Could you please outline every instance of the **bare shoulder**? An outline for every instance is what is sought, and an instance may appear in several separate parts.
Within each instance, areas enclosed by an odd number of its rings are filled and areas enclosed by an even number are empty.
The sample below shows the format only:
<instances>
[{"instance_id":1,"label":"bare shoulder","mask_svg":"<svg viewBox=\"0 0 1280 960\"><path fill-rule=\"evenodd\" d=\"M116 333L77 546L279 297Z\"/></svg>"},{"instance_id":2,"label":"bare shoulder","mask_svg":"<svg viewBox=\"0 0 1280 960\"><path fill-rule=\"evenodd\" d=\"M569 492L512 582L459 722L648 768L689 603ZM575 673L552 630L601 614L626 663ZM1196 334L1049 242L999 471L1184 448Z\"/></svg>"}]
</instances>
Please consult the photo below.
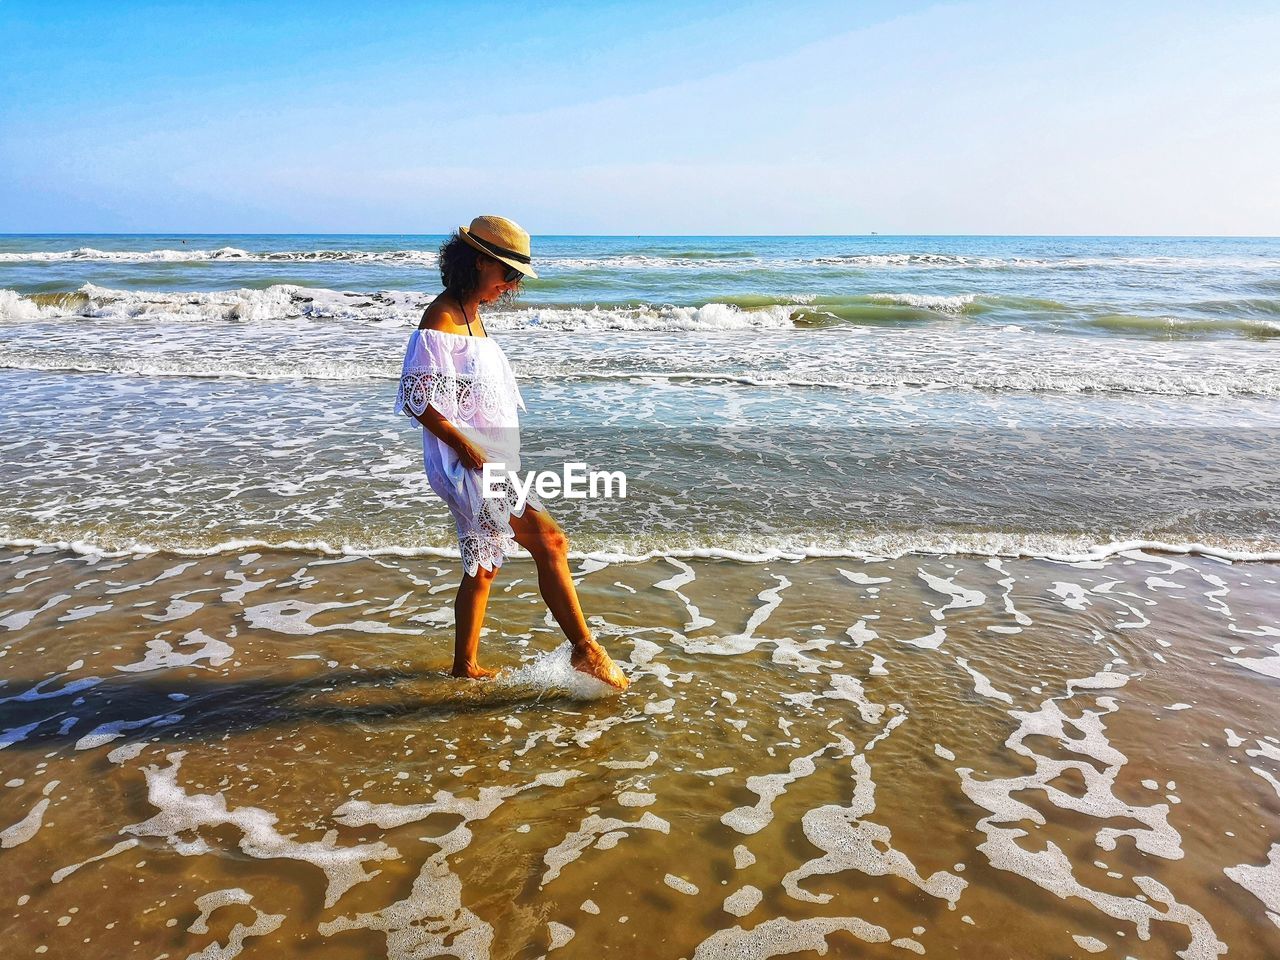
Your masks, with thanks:
<instances>
[{"instance_id":1,"label":"bare shoulder","mask_svg":"<svg viewBox=\"0 0 1280 960\"><path fill-rule=\"evenodd\" d=\"M451 297L439 295L426 307L418 326L419 330L432 329L448 333L457 333L459 327L466 331L465 320L458 306Z\"/></svg>"}]
</instances>

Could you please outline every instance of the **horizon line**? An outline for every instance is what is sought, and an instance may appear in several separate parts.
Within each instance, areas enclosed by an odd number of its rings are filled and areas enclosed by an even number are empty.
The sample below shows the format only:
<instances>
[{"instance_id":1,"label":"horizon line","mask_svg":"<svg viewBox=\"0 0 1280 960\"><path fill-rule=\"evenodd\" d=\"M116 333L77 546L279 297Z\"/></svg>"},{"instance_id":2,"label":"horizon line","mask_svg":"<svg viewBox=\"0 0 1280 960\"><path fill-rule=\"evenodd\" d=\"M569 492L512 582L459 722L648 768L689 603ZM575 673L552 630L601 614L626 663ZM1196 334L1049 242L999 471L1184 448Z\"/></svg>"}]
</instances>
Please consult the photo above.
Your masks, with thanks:
<instances>
[{"instance_id":1,"label":"horizon line","mask_svg":"<svg viewBox=\"0 0 1280 960\"><path fill-rule=\"evenodd\" d=\"M533 233L530 237L552 239L849 239L885 238L890 239L920 238L957 239L965 238L1002 239L1233 239L1280 240L1280 234L1181 234L1083 233L892 233L865 232L861 233L762 233L756 234L724 233L689 234L673 233ZM221 236L254 237L447 237L453 233L377 232L310 232L160 231L108 231L0 232L0 237L204 237Z\"/></svg>"}]
</instances>

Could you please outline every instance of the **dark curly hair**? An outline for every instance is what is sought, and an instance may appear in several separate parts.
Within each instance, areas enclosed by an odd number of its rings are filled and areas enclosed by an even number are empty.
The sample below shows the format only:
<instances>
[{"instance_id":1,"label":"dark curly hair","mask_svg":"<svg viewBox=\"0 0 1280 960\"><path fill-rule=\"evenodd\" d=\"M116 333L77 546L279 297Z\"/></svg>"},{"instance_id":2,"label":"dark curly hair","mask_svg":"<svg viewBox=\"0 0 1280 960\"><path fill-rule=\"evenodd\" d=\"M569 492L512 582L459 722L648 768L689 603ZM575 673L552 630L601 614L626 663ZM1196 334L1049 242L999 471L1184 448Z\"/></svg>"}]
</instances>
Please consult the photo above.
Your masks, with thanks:
<instances>
[{"instance_id":1,"label":"dark curly hair","mask_svg":"<svg viewBox=\"0 0 1280 960\"><path fill-rule=\"evenodd\" d=\"M439 267L442 285L446 291L460 298L464 298L475 291L478 282L477 265L480 258L485 255L465 241L458 231L454 231L441 246L439 252Z\"/></svg>"},{"instance_id":2,"label":"dark curly hair","mask_svg":"<svg viewBox=\"0 0 1280 960\"><path fill-rule=\"evenodd\" d=\"M442 285L447 293L464 300L477 289L478 281L477 265L483 260L496 259L480 251L464 240L458 231L454 231L439 248L439 267ZM509 290L499 299L499 303L508 304L515 300L514 290Z\"/></svg>"}]
</instances>

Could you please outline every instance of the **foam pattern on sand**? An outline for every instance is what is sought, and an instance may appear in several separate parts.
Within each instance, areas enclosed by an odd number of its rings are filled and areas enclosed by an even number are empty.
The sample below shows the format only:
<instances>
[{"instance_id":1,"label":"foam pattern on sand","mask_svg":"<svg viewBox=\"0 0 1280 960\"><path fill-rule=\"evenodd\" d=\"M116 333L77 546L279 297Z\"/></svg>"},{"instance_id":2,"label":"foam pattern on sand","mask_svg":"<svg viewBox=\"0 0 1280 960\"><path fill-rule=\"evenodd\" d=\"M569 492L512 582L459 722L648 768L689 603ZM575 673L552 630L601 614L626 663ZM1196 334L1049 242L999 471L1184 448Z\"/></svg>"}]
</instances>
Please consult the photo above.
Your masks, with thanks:
<instances>
[{"instance_id":1,"label":"foam pattern on sand","mask_svg":"<svg viewBox=\"0 0 1280 960\"><path fill-rule=\"evenodd\" d=\"M595 634L633 681L625 694L607 694L569 665L569 648L537 601L532 568L515 561L494 587L480 661L502 672L489 682L448 677L453 622L437 616L453 570L430 558L305 555L252 549L177 563L162 554L107 558L38 548L0 553L0 615L31 614L0 636L0 768L11 813L0 832L14 876L51 879L17 884L14 911L70 917L52 936L115 950L176 937L185 951L242 951L318 938L384 956L506 957L517 943L548 951L636 949L633 935L666 937L675 956L775 956L875 944L895 953L983 956L995 938L1020 957L1147 948L1198 960L1276 937L1275 840L1236 816L1280 796L1280 755L1267 662L1278 638L1274 566L1138 551L1070 562L946 556L732 565L699 559L592 565L576 573ZM204 601L175 620L140 616L189 598ZM114 605L90 618L62 621L65 610L100 606ZM1203 893L1226 882L1238 893L1228 900ZM1204 685L1232 692L1206 707ZM149 907L156 926L126 923Z\"/></svg>"}]
</instances>

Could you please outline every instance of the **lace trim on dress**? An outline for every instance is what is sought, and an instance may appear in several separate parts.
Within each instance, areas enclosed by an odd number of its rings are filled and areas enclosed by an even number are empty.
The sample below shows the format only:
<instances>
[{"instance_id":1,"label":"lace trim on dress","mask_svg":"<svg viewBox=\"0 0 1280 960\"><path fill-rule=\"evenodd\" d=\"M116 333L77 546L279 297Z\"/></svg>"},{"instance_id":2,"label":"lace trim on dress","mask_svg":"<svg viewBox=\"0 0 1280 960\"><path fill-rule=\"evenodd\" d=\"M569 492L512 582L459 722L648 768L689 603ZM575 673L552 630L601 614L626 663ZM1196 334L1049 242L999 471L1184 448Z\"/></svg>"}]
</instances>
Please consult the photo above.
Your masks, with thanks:
<instances>
[{"instance_id":1,"label":"lace trim on dress","mask_svg":"<svg viewBox=\"0 0 1280 960\"><path fill-rule=\"evenodd\" d=\"M518 492L510 482L502 480L499 485L505 489L501 497L485 498L476 518L479 532L470 532L459 538L462 564L467 576L475 576L478 568L482 566L491 571L501 567L505 557L516 550L519 545L514 537L510 522L510 515L523 516L523 511L516 513ZM541 503L531 491L524 507L541 508Z\"/></svg>"},{"instance_id":2,"label":"lace trim on dress","mask_svg":"<svg viewBox=\"0 0 1280 960\"><path fill-rule=\"evenodd\" d=\"M409 409L415 415L421 416L429 405L434 406L441 415L449 419L469 420L479 413L489 419L500 417L505 399L510 398L510 389L505 379L492 376L461 375L431 370L424 370L402 374L396 406Z\"/></svg>"}]
</instances>

